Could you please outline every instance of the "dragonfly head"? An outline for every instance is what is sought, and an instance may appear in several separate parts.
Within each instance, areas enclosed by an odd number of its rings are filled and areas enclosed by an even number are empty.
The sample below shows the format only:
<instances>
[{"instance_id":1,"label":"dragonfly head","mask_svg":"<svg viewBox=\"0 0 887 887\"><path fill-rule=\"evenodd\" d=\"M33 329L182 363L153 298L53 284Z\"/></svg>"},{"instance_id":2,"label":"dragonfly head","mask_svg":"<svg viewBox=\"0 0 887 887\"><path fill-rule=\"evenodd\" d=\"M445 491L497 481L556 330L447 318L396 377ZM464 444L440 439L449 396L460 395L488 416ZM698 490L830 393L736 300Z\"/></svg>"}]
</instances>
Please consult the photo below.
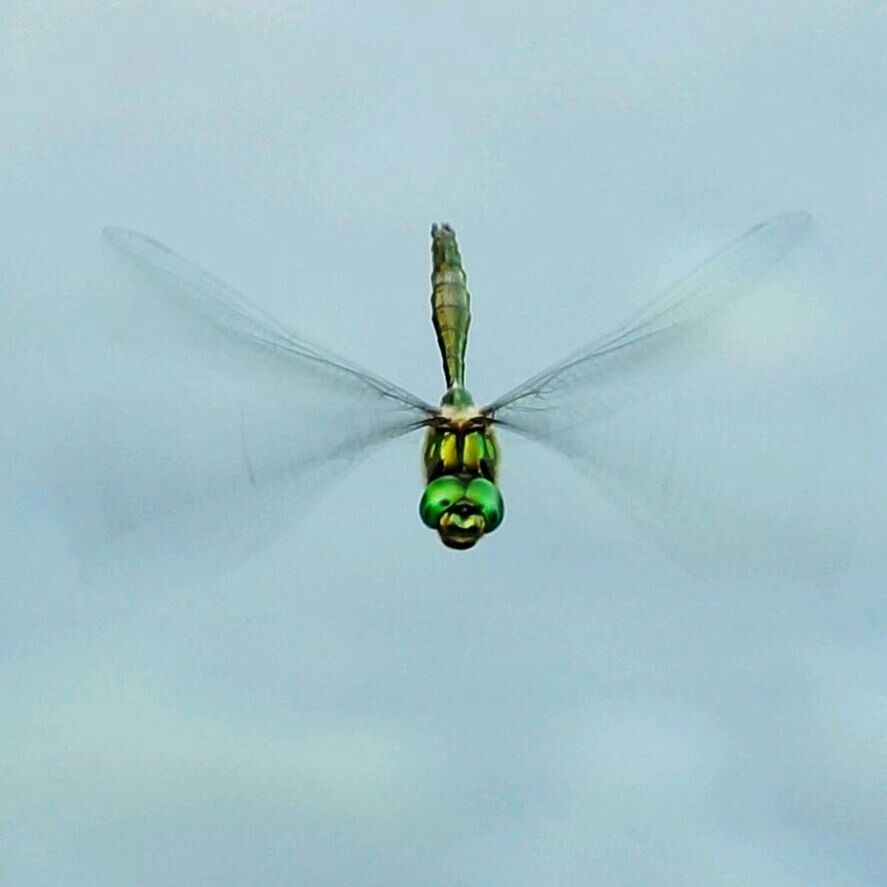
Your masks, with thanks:
<instances>
[{"instance_id":1,"label":"dragonfly head","mask_svg":"<svg viewBox=\"0 0 887 887\"><path fill-rule=\"evenodd\" d=\"M486 478L477 477L469 480L452 475L445 475L430 482L426 487L419 505L420 516L428 527L437 530L442 542L448 547L456 549L472 548L484 534L494 531L501 523L504 516L504 503L498 487Z\"/></svg>"}]
</instances>

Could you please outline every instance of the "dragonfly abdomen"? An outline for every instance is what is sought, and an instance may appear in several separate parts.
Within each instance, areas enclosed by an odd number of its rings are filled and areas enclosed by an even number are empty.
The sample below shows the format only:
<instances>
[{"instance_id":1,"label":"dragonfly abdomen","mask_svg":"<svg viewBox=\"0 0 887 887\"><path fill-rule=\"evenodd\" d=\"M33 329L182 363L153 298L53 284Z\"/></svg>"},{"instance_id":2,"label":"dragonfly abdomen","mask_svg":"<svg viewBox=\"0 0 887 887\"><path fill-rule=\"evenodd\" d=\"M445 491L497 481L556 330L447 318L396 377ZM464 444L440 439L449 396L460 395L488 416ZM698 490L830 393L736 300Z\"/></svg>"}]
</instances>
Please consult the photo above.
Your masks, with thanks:
<instances>
[{"instance_id":1,"label":"dragonfly abdomen","mask_svg":"<svg viewBox=\"0 0 887 887\"><path fill-rule=\"evenodd\" d=\"M465 357L470 319L470 296L467 286L467 280L453 229L447 224L432 226L432 318L442 359L447 388L464 387Z\"/></svg>"}]
</instances>

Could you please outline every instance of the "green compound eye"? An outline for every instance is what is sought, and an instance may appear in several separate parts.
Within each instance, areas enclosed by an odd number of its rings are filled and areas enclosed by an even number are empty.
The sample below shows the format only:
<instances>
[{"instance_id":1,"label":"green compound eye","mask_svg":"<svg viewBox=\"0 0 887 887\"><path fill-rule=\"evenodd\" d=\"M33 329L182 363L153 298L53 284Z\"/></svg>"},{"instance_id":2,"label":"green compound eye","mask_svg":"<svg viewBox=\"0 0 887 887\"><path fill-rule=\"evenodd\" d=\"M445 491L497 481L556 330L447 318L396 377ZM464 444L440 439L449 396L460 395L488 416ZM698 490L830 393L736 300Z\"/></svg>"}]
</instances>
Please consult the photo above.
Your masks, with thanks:
<instances>
[{"instance_id":1,"label":"green compound eye","mask_svg":"<svg viewBox=\"0 0 887 887\"><path fill-rule=\"evenodd\" d=\"M451 476L443 476L433 481L427 485L420 501L419 510L422 521L430 528L437 529L441 518L447 509L463 498L466 492L466 485L459 478Z\"/></svg>"},{"instance_id":2,"label":"green compound eye","mask_svg":"<svg viewBox=\"0 0 887 887\"><path fill-rule=\"evenodd\" d=\"M484 531L489 534L499 526L504 518L504 502L498 487L490 481L484 478L475 478L468 485L464 493L465 498L478 507L484 518Z\"/></svg>"}]
</instances>

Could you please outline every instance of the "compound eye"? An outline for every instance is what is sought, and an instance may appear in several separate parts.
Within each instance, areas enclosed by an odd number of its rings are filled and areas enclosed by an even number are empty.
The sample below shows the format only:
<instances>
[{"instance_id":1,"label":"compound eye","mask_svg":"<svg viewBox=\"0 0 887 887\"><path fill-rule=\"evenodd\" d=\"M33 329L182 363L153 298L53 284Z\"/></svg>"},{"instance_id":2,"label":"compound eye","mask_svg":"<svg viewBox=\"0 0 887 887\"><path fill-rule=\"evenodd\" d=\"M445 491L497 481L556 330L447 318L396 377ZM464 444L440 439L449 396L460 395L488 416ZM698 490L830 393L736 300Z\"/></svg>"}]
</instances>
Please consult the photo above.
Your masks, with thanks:
<instances>
[{"instance_id":1,"label":"compound eye","mask_svg":"<svg viewBox=\"0 0 887 887\"><path fill-rule=\"evenodd\" d=\"M422 521L430 528L437 529L441 518L448 508L458 502L464 497L466 488L464 483L459 478L451 476L443 476L433 481L426 486L419 504L419 510Z\"/></svg>"},{"instance_id":2,"label":"compound eye","mask_svg":"<svg viewBox=\"0 0 887 887\"><path fill-rule=\"evenodd\" d=\"M501 524L504 517L504 502L501 494L497 486L485 478L476 478L467 485L464 495L468 500L478 507L484 517L486 533L492 532Z\"/></svg>"}]
</instances>

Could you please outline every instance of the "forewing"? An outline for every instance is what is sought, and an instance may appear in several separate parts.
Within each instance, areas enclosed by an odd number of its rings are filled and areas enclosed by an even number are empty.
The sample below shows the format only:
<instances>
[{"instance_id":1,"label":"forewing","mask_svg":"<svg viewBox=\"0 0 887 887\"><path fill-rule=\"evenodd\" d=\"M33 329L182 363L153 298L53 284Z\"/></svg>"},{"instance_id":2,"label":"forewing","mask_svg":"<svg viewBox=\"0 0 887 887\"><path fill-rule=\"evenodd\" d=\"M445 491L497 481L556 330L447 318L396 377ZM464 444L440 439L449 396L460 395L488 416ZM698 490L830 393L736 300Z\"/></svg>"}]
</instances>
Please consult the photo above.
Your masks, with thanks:
<instances>
[{"instance_id":1,"label":"forewing","mask_svg":"<svg viewBox=\"0 0 887 887\"><path fill-rule=\"evenodd\" d=\"M680 346L692 345L701 321L728 308L750 290L765 273L804 237L811 224L810 214L799 212L779 216L756 226L644 306L616 329L602 336L503 395L485 409L501 423L519 430L535 431L531 416L540 411L546 412L556 392L585 390L586 396L581 406L581 416L592 418L597 411L605 412L617 404L622 389L630 399L637 391L631 387L632 376L664 361L686 359L690 354Z\"/></svg>"},{"instance_id":2,"label":"forewing","mask_svg":"<svg viewBox=\"0 0 887 887\"><path fill-rule=\"evenodd\" d=\"M404 389L298 335L232 288L152 238L134 231L117 227L107 227L103 232L108 241L134 262L148 279L154 282L178 303L181 308L201 316L235 341L260 353L281 352L290 363L293 372L303 373L311 371L337 381L336 387L350 386L356 390L373 390L381 397L391 399L408 411L420 411L423 415L434 413L433 407Z\"/></svg>"},{"instance_id":3,"label":"forewing","mask_svg":"<svg viewBox=\"0 0 887 887\"><path fill-rule=\"evenodd\" d=\"M558 449L580 467L674 558L693 571L708 576L762 571L811 579L828 576L845 563L852 533L839 508L843 486L840 475L840 403L828 401L825 387L749 378L731 368L719 337L734 316L726 312L754 290L763 275L803 237L811 222L807 214L794 212L758 225L636 313L628 322L513 390L486 408L498 424ZM777 289L767 309L776 311Z\"/></svg>"}]
</instances>

